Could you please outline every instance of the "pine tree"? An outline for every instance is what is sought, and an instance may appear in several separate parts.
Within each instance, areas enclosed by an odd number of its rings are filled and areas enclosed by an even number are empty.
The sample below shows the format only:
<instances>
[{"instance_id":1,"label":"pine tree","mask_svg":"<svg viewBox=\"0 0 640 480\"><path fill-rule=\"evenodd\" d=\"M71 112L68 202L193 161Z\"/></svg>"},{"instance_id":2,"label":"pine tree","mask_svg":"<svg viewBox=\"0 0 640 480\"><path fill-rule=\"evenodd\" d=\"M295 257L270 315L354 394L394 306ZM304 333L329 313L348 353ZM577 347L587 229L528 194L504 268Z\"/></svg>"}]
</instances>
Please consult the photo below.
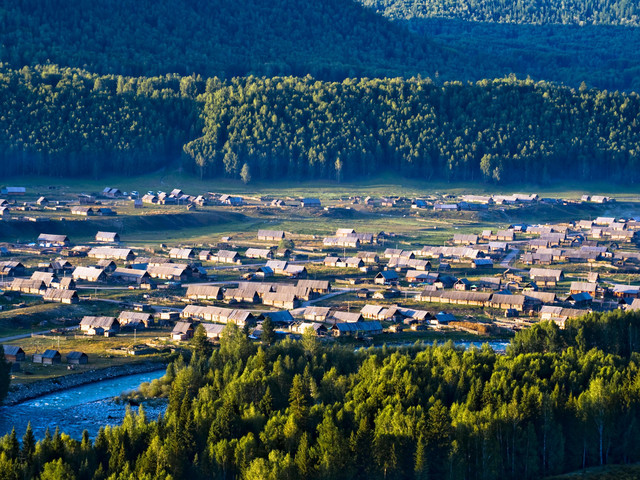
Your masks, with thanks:
<instances>
[{"instance_id":1,"label":"pine tree","mask_svg":"<svg viewBox=\"0 0 640 480\"><path fill-rule=\"evenodd\" d=\"M264 345L268 346L272 345L275 341L275 331L271 319L268 315L262 323L262 329L261 340Z\"/></svg>"},{"instance_id":2,"label":"pine tree","mask_svg":"<svg viewBox=\"0 0 640 480\"><path fill-rule=\"evenodd\" d=\"M22 446L21 455L24 462L30 462L35 452L36 444L36 440L31 426L31 422L29 422L26 429L25 433L22 439Z\"/></svg>"}]
</instances>

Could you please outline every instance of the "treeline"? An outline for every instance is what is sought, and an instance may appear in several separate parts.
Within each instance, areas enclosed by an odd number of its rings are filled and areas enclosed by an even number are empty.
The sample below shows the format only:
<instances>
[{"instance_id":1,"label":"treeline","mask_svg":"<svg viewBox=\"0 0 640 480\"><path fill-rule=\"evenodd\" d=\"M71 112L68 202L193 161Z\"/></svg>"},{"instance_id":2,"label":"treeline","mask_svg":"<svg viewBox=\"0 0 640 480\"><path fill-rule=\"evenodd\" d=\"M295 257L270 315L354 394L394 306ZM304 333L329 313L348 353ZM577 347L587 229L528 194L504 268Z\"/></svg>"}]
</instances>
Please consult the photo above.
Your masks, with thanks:
<instances>
[{"instance_id":1,"label":"treeline","mask_svg":"<svg viewBox=\"0 0 640 480\"><path fill-rule=\"evenodd\" d=\"M364 5L370 7L388 17L397 19L433 17L454 18L477 22L520 23L540 24L615 25L640 26L640 7L637 2L624 0L570 0L560 3L549 0L527 0L516 2L508 0L467 0L452 2L444 0L358 0Z\"/></svg>"},{"instance_id":2,"label":"treeline","mask_svg":"<svg viewBox=\"0 0 640 480\"><path fill-rule=\"evenodd\" d=\"M515 337L528 352L497 355L489 348L462 350L450 344L424 348L359 350L322 346L314 335L305 334L302 340L256 346L234 325L226 327L219 349L212 352L199 331L194 340L194 354L187 364L181 358L169 366L165 378L145 387L144 391L168 396L167 415L151 422L143 414L128 414L121 426L101 429L93 442L85 434L80 442L56 431L37 443L28 430L21 445L15 432L0 440L0 470L5 478L124 479L179 478L256 479L519 479L532 479L599 465L640 461L640 388L637 350L621 356L600 349L598 325L587 319L573 323L598 345L586 351L579 345L560 351L546 351L530 337ZM634 331L640 327L640 315L634 311L618 319L604 315L599 320L608 325L623 322ZM547 324L543 329L551 333L555 329Z\"/></svg>"},{"instance_id":3,"label":"treeline","mask_svg":"<svg viewBox=\"0 0 640 480\"><path fill-rule=\"evenodd\" d=\"M461 73L469 62L459 61L460 55L412 33L403 26L391 22L352 0L327 0L320 2L305 0L247 0L240 2L220 0L106 0L99 2L76 0L25 0L18 2L0 0L0 61L14 68L52 63L70 67L83 68L102 74L118 74L134 76L153 76L175 73L186 75L194 73L209 77L228 78L250 74L263 76L308 74L333 80L356 76L432 75L436 72Z\"/></svg>"},{"instance_id":4,"label":"treeline","mask_svg":"<svg viewBox=\"0 0 640 480\"><path fill-rule=\"evenodd\" d=\"M640 59L636 45L640 40L639 30L625 26L638 24L637 2L609 0L586 2L499 2L483 0L468 2L368 0L330 0L318 3L310 0L248 0L242 3L219 0L108 0L100 2L51 0L0 1L0 64L15 69L53 64L104 74L147 77L169 74L196 75L226 79L238 76L310 76L327 81L341 81L346 78L403 77L419 76L463 81L514 75L578 86L581 81L600 89L639 90ZM582 11L599 20L580 27Z\"/></svg>"},{"instance_id":5,"label":"treeline","mask_svg":"<svg viewBox=\"0 0 640 480\"><path fill-rule=\"evenodd\" d=\"M452 82L440 84L429 79L349 79L342 82L322 82L309 77L239 78L227 81L193 76L129 77L91 74L83 71L50 66L34 69L0 70L0 159L3 165L2 175L98 176L110 172L130 174L155 170L181 158L184 166L202 176L240 178L243 171L254 180L322 178L349 181L388 171L414 178L515 183L522 180L543 182L560 179L635 182L639 180L638 157L640 98L637 94L610 93L581 86L578 91L548 83L509 78L468 83Z\"/></svg>"},{"instance_id":6,"label":"treeline","mask_svg":"<svg viewBox=\"0 0 640 480\"><path fill-rule=\"evenodd\" d=\"M584 81L588 86L602 89L640 92L640 50L636 47L640 42L640 29L621 26L590 25L586 26L547 24L542 25L468 21L442 18L415 18L403 22L413 31L465 54L469 58L484 59L484 67L476 69L477 74L470 79L501 77L512 72L523 78L530 77L559 83L576 88Z\"/></svg>"},{"instance_id":7,"label":"treeline","mask_svg":"<svg viewBox=\"0 0 640 480\"><path fill-rule=\"evenodd\" d=\"M195 100L199 88L204 92L204 82L197 77L180 77L173 75L158 77L126 77L113 75L101 76L77 70L48 66L35 69L25 67L19 71L0 69L0 161L4 175L21 175L30 174L60 176L98 175L107 172L129 174L145 172L162 167L174 159L184 143L195 136L200 128L198 118L200 109Z\"/></svg>"},{"instance_id":8,"label":"treeline","mask_svg":"<svg viewBox=\"0 0 640 480\"><path fill-rule=\"evenodd\" d=\"M542 322L518 333L508 346L509 354L514 355L525 353L560 353L570 347L583 351L597 349L606 353L630 359L635 352L640 352L640 325L637 314L629 314L621 310L616 310L609 312L592 312L578 319L569 319L561 331L554 322Z\"/></svg>"},{"instance_id":9,"label":"treeline","mask_svg":"<svg viewBox=\"0 0 640 480\"><path fill-rule=\"evenodd\" d=\"M309 77L290 78L235 79L205 96L203 137L188 143L184 150L202 176L226 175L237 178L244 167L254 179L309 178L355 179L384 171L393 171L413 178L500 182L537 181L544 182L551 179L600 180L631 182L638 180L638 156L640 97L635 93L627 95L587 89L583 84L578 91L550 84L512 78L467 83L452 82L439 85L430 80L412 79L346 80L340 83L320 82Z\"/></svg>"}]
</instances>

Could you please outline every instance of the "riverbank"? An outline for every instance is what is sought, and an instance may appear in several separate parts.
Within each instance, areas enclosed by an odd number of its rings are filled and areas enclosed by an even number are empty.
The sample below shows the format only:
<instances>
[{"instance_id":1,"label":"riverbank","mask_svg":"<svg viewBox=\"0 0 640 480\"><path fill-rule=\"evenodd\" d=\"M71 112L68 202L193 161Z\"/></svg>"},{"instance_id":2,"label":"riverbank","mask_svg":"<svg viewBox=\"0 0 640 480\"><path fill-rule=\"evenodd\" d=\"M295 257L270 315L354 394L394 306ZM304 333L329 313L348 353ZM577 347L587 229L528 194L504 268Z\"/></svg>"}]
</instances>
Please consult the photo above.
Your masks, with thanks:
<instances>
[{"instance_id":1,"label":"riverbank","mask_svg":"<svg viewBox=\"0 0 640 480\"><path fill-rule=\"evenodd\" d=\"M167 363L159 361L150 361L147 362L115 366L99 369L86 370L79 373L40 381L28 384L23 384L11 385L9 394L2 405L14 405L49 394L92 383L125 376L161 370L166 368Z\"/></svg>"}]
</instances>

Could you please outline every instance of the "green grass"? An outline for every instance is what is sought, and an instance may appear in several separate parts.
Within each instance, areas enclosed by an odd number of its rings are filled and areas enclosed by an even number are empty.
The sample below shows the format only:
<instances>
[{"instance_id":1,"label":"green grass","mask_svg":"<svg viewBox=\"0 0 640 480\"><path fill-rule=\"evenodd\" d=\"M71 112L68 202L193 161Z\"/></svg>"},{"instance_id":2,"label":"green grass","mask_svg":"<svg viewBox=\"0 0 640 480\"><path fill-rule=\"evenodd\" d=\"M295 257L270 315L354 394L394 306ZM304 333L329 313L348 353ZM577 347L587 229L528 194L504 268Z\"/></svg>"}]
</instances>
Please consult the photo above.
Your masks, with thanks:
<instances>
[{"instance_id":1,"label":"green grass","mask_svg":"<svg viewBox=\"0 0 640 480\"><path fill-rule=\"evenodd\" d=\"M184 206L146 206L140 210L133 209L131 201L117 201L115 208L119 215L115 217L74 217L68 212L32 212L27 215L44 215L56 220L46 223L20 222L3 222L0 232L0 241L33 241L41 232L69 234L75 243L92 241L97 230L117 231L127 245L135 247L157 247L159 243L215 245L222 236L234 236L239 232L253 233L261 228L281 229L299 235L314 235L321 237L335 232L336 228L351 227L362 232L387 232L397 234L384 245L402 248L424 245L442 245L455 233L477 233L486 228L499 229L514 223L551 223L605 215L628 216L637 213L637 205L621 202L609 205L573 204L562 206L539 205L520 208L507 206L483 212L435 212L431 210L413 210L409 208L375 208L350 204L346 197L354 195L379 197L392 194L411 197L444 194L482 193L537 192L542 195L576 199L584 192L610 194L621 200L640 199L633 189L600 184L584 185L502 187L493 185L432 183L388 175L372 179L350 183L319 181L298 183L290 182L245 184L227 179L202 180L192 175L173 170L136 177L108 177L100 180L84 179L65 180L63 185L58 179L44 177L7 179L4 183L14 185L30 185L28 194L17 201L34 200L42 194L54 199L75 199L76 193L100 193L105 186L116 186L126 191L169 190L176 187L194 195L210 191L245 195L257 201L261 195L280 198L310 196L320 197L325 205L340 205L344 208L327 211L317 210L255 208L205 207L189 213ZM49 186L59 187L49 191Z\"/></svg>"},{"instance_id":2,"label":"green grass","mask_svg":"<svg viewBox=\"0 0 640 480\"><path fill-rule=\"evenodd\" d=\"M540 185L523 183L518 185L498 185L475 182L460 182L452 183L406 178L391 174L387 174L353 182L318 181L254 182L247 185L238 180L219 178L201 180L198 176L175 169L166 168L153 173L136 177L109 176L98 179L85 178L65 179L63 183L58 178L44 177L13 177L4 179L3 184L29 186L29 195L54 195L59 192L68 193L98 193L106 186L117 187L124 191L136 190L143 194L148 190L158 190L169 191L175 187L191 192L203 192L210 191L246 195L272 195L281 198L285 196L314 196L326 200L334 200L348 195L379 196L387 195L418 196L447 193L455 194L474 193L478 194L528 192L535 192L548 197L578 198L585 193L595 193L615 196L621 199L638 199L637 188L631 185L627 186L601 182L585 183L580 182ZM49 186L58 187L50 191Z\"/></svg>"},{"instance_id":3,"label":"green grass","mask_svg":"<svg viewBox=\"0 0 640 480\"><path fill-rule=\"evenodd\" d=\"M50 329L61 325L77 323L84 315L117 315L117 305L99 302L84 301L76 305L69 305L57 303L45 303L35 297L23 295L20 300L33 303L23 308L14 308L0 312L0 336L5 337Z\"/></svg>"},{"instance_id":4,"label":"green grass","mask_svg":"<svg viewBox=\"0 0 640 480\"><path fill-rule=\"evenodd\" d=\"M160 345L166 344L169 334L169 330L155 330L137 331L134 339L134 333L127 333L108 338L97 336L86 336L79 332L57 335L37 336L9 342L11 344L18 345L26 352L27 360L21 364L21 371L12 374L12 383L30 383L56 377L79 374L87 370L97 369L120 365L144 362L151 360L161 360L167 357L167 353L159 353L147 355L131 356L112 353L110 350L149 342ZM63 359L63 363L59 365L47 365L35 364L31 362L31 356L35 353L44 351L46 349L54 349L61 352ZM65 355L71 351L81 351L87 354L89 358L89 364L76 366L73 370L68 370L65 361Z\"/></svg>"}]
</instances>

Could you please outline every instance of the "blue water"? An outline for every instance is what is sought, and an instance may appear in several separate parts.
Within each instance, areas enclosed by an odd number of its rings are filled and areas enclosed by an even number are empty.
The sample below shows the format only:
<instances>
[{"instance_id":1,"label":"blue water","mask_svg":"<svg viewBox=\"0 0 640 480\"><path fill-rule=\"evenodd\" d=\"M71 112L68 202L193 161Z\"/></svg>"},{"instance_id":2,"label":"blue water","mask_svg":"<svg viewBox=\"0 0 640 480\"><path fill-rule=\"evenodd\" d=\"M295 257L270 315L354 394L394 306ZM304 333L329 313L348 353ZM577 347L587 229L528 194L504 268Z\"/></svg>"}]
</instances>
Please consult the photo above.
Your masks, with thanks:
<instances>
[{"instance_id":1,"label":"blue water","mask_svg":"<svg viewBox=\"0 0 640 480\"><path fill-rule=\"evenodd\" d=\"M123 419L128 405L114 401L114 398L125 392L135 390L141 384L163 376L165 370L131 375L97 382L50 394L17 405L0 407L0 436L10 433L14 425L19 438L24 434L29 420L36 438L43 438L48 427L53 435L56 426L73 438L81 439L83 430L87 430L93 439L101 426L120 424ZM164 413L166 405L161 404L153 406L145 404L144 409L148 419L156 419L159 414ZM132 411L137 412L138 407L131 407Z\"/></svg>"}]
</instances>

